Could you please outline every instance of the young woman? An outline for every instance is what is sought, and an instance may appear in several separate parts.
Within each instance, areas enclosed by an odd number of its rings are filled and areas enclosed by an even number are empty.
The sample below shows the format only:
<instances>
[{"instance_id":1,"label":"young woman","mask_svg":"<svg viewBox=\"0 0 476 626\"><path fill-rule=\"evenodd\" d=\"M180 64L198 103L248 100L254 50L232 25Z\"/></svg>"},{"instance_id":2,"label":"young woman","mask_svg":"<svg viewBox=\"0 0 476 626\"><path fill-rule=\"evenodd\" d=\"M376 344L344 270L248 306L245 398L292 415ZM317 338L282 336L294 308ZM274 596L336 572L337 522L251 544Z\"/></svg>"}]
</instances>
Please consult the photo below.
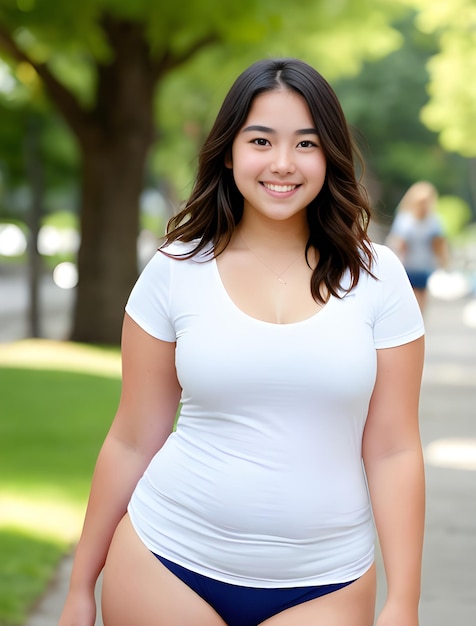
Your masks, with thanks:
<instances>
[{"instance_id":1,"label":"young woman","mask_svg":"<svg viewBox=\"0 0 476 626\"><path fill-rule=\"evenodd\" d=\"M95 611L93 588L103 567L103 618L106 626L299 626L373 626L375 608L374 517L382 550L388 585L388 597L377 626L418 626L424 498L423 467L418 422L418 404L423 355L423 326L420 312L401 262L387 247L370 244L366 232L369 211L366 196L354 177L352 145L342 110L331 87L313 68L295 59L260 61L249 68L232 85L201 153L196 184L186 207L172 219L164 243L139 278L126 307L122 344L123 385L119 408L97 462L84 528L75 557L70 589L59 626L93 626ZM172 433L179 404L180 414L176 431Z\"/></svg>"},{"instance_id":2,"label":"young woman","mask_svg":"<svg viewBox=\"0 0 476 626\"><path fill-rule=\"evenodd\" d=\"M405 268L422 312L426 307L428 282L431 275L438 267L446 267L449 255L448 246L442 223L435 211L438 195L436 188L430 183L426 181L419 181L411 186L404 195L398 207L397 213L386 242L397 253Z\"/></svg>"}]
</instances>

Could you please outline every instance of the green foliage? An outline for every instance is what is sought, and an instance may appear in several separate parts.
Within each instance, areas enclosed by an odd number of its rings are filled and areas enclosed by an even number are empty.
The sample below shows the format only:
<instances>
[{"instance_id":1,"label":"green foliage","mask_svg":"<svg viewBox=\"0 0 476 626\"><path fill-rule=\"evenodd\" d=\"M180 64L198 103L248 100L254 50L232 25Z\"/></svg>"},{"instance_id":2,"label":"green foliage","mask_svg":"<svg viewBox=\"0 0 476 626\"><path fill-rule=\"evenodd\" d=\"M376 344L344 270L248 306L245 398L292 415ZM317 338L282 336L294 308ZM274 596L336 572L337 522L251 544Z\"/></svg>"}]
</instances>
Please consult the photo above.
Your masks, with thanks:
<instances>
[{"instance_id":1,"label":"green foliage","mask_svg":"<svg viewBox=\"0 0 476 626\"><path fill-rule=\"evenodd\" d=\"M184 54L198 42L208 40L210 44L204 53L193 58L192 63L176 74L164 73L160 93L164 104L158 107L160 130L165 141L164 150L159 141L152 163L158 174L170 175L168 144L172 141L178 148L171 151L182 156L173 158L172 175L179 187L185 186L193 171L190 160L211 118L210 113L216 106L230 80L249 63L263 56L276 55L299 56L316 65L328 77L357 73L362 59L378 58L399 46L400 40L398 33L388 22L402 10L398 2L389 4L386 0L347 0L343 3L309 0L244 0L238 4L219 0L183 0L179 12L174 4L152 0L85 0L80 3L57 3L53 12L50 0L11 0L0 7L0 26L12 33L17 44L34 62L46 63L55 76L72 92L84 108L90 108L97 104L97 74L101 66L113 62L112 51L102 25L104 14L144 24L153 60L167 59L167 63ZM36 74L5 52L4 58L10 62L20 85L38 96L39 84Z\"/></svg>"},{"instance_id":2,"label":"green foliage","mask_svg":"<svg viewBox=\"0 0 476 626\"><path fill-rule=\"evenodd\" d=\"M435 52L428 65L430 79L428 89L430 99L422 111L422 119L429 128L440 133L440 140L446 149L458 152L467 157L476 157L476 119L474 113L476 106L476 82L474 78L476 74L476 8L474 0L440 0L436 3L432 0L405 0L418 9L417 25L424 32L437 34L440 49Z\"/></svg>"},{"instance_id":3,"label":"green foliage","mask_svg":"<svg viewBox=\"0 0 476 626\"><path fill-rule=\"evenodd\" d=\"M474 112L476 105L476 19L472 32L462 33L451 33L443 38L441 53L433 57L429 63L429 71L432 79L428 89L432 100L422 109L422 119L428 127L440 133L440 138L443 146L449 150L458 152L467 157L476 157L476 119Z\"/></svg>"},{"instance_id":4,"label":"green foliage","mask_svg":"<svg viewBox=\"0 0 476 626\"><path fill-rule=\"evenodd\" d=\"M42 221L42 225L54 226L59 229L78 229L79 225L77 216L68 211L63 210L62 212L60 210L46 216Z\"/></svg>"},{"instance_id":5,"label":"green foliage","mask_svg":"<svg viewBox=\"0 0 476 626\"><path fill-rule=\"evenodd\" d=\"M78 166L78 151L72 137L63 120L52 112L43 99L24 101L25 89L21 86L2 93L0 87L0 114L2 121L0 127L0 214L13 215L26 212L25 204L30 204L30 182L28 178L29 159L33 154L41 174L45 196L43 209L47 211L54 207L54 194L60 189L67 191L69 196L66 201L72 211L75 207ZM22 189L29 198L19 206L12 195L12 191ZM31 149L34 141L35 148Z\"/></svg>"},{"instance_id":6,"label":"green foliage","mask_svg":"<svg viewBox=\"0 0 476 626\"><path fill-rule=\"evenodd\" d=\"M471 220L472 216L470 208L466 202L462 198L455 196L441 196L438 201L437 212L443 223L446 235L451 239L453 239L462 232L464 228L468 225Z\"/></svg>"},{"instance_id":7,"label":"green foliage","mask_svg":"<svg viewBox=\"0 0 476 626\"><path fill-rule=\"evenodd\" d=\"M159 57L165 50L172 55L181 54L197 41L212 35L217 42L249 45L264 44L274 54L289 47L321 57L328 57L331 71L336 59L339 66L343 66L343 59L347 57L345 64L354 67L359 58L377 56L395 47L397 35L388 25L388 20L403 11L398 2L389 4L386 0L347 0L343 3L324 0L242 0L239 4L220 0L183 0L178 11L176 5L155 0L84 0L80 3L58 3L52 11L51 0L17 1L3 2L0 8L0 22L16 32L16 36L22 47L36 60L44 62L60 54L77 62L69 69L73 71L80 65L89 66L93 60L103 63L111 60L111 51L101 27L101 17L108 15L125 20L145 24L147 36L153 55ZM328 47L340 42L344 45L344 51L335 46L330 55Z\"/></svg>"},{"instance_id":8,"label":"green foliage","mask_svg":"<svg viewBox=\"0 0 476 626\"><path fill-rule=\"evenodd\" d=\"M356 137L366 160L367 179L376 211L383 221L390 221L396 206L406 189L417 180L429 180L435 182L442 194L457 194L469 199L471 195L468 183L468 166L464 159L457 155L451 155L439 144L437 135L425 127L420 120L420 112L427 100L426 84L428 79L426 64L437 48L438 40L433 34L424 34L415 28L413 14L395 24L402 36L403 44L400 49L380 60L372 63L365 63L359 75L353 78L334 82L350 124L356 129Z\"/></svg>"}]
</instances>

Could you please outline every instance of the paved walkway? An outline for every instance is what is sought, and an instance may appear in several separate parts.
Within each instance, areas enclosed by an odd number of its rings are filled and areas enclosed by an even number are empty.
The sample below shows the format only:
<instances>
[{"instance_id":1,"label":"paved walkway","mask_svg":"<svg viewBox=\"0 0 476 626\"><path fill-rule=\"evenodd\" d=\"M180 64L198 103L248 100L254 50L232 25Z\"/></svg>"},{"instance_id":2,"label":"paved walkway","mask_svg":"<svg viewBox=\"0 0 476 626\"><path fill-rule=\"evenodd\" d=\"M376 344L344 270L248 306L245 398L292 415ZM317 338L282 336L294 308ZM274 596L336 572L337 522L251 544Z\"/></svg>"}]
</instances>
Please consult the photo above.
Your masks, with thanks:
<instances>
[{"instance_id":1,"label":"paved walkway","mask_svg":"<svg viewBox=\"0 0 476 626\"><path fill-rule=\"evenodd\" d=\"M476 624L476 328L463 324L463 312L470 300L451 302L432 300L426 315L427 337L427 351L421 407L421 427L427 465L427 491L428 495L426 540L425 544L423 588L421 604L421 626L471 626ZM55 579L26 626L55 626L66 594L71 558L66 558L60 567ZM385 591L381 563L379 559L379 585L378 606L382 604ZM100 616L95 626L103 626Z\"/></svg>"}]
</instances>

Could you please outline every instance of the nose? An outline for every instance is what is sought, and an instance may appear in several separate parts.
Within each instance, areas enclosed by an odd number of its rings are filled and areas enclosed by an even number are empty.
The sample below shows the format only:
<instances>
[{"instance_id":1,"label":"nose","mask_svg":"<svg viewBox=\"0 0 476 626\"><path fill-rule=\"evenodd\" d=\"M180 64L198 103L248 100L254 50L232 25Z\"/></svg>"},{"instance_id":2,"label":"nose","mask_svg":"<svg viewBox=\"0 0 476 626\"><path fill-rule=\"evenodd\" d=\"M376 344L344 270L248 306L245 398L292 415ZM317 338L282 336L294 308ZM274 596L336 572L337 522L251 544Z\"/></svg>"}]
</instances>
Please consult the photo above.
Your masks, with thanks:
<instances>
[{"instance_id":1,"label":"nose","mask_svg":"<svg viewBox=\"0 0 476 626\"><path fill-rule=\"evenodd\" d=\"M273 159L271 165L271 171L282 176L294 173L296 169L292 153L289 149L283 147L282 149L276 149L273 154Z\"/></svg>"}]
</instances>

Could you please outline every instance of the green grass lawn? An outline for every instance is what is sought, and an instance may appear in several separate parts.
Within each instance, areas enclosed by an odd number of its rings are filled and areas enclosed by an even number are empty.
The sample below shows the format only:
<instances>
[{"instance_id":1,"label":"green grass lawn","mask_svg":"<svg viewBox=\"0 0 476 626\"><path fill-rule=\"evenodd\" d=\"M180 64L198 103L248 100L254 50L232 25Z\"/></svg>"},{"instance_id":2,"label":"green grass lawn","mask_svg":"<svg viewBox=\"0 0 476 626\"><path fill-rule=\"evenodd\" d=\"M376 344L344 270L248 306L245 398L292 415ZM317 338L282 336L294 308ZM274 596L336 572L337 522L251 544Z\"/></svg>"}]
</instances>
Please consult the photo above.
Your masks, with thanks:
<instances>
[{"instance_id":1,"label":"green grass lawn","mask_svg":"<svg viewBox=\"0 0 476 626\"><path fill-rule=\"evenodd\" d=\"M32 340L0 345L0 626L17 626L24 624L29 611L46 588L61 557L70 550L79 536L95 460L116 408L120 391L120 360L118 351L62 342Z\"/></svg>"}]
</instances>

